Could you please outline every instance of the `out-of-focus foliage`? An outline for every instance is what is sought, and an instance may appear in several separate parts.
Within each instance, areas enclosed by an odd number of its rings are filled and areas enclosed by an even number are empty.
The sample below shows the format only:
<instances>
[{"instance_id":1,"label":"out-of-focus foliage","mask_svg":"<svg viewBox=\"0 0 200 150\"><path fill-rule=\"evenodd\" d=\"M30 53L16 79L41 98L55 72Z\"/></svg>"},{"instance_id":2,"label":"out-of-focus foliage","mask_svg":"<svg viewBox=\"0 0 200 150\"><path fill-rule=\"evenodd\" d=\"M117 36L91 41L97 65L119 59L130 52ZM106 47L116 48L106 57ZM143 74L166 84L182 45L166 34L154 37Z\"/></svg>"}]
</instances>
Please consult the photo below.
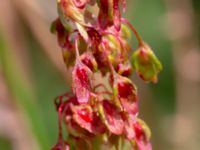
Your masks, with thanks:
<instances>
[{"instance_id":1,"label":"out-of-focus foliage","mask_svg":"<svg viewBox=\"0 0 200 150\"><path fill-rule=\"evenodd\" d=\"M200 1L198 0L192 0L193 2L194 9L195 13L195 20L197 25L198 33L198 39L200 43L200 18L199 20L200 16Z\"/></svg>"}]
</instances>

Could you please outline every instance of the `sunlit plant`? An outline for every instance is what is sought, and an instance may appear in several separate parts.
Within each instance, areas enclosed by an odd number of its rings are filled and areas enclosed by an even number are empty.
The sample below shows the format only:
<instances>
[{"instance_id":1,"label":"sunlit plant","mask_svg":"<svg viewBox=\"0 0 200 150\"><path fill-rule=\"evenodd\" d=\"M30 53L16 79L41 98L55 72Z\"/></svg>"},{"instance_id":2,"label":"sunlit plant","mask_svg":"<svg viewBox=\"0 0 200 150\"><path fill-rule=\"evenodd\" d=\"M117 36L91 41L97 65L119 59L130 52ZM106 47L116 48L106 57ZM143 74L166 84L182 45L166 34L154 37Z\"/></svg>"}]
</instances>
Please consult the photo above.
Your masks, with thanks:
<instances>
[{"instance_id":1,"label":"sunlit plant","mask_svg":"<svg viewBox=\"0 0 200 150\"><path fill-rule=\"evenodd\" d=\"M162 69L162 65L154 54L149 45L145 43L138 33L128 20L120 16L121 12L125 12L126 8L126 0L57 0L59 17L52 23L51 31L57 35L59 45L62 49L63 58L67 68L72 67L72 80L71 91L57 97L55 103L58 114L59 130L59 135L57 144L51 150L98 150L108 148L114 148L118 150L122 150L125 143L129 142L133 150L151 150L152 148L150 141L151 132L145 122L138 118L138 95L136 85L129 79L133 72L136 72L139 77L146 82L157 82L157 75ZM132 52L132 48L129 42L131 38L131 30L135 36L138 42L137 50ZM62 135L62 122L64 122L68 132L67 138Z\"/></svg>"}]
</instances>

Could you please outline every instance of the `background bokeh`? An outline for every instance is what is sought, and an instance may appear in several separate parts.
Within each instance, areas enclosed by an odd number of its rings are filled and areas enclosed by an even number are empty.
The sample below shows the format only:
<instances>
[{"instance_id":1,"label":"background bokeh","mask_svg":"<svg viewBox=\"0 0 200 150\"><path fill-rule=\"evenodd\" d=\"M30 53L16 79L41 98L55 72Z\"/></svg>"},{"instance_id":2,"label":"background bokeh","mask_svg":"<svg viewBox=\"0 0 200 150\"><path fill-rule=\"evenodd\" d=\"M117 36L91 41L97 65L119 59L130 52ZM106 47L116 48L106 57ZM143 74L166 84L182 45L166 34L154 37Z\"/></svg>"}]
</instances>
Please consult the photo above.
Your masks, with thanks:
<instances>
[{"instance_id":1,"label":"background bokeh","mask_svg":"<svg viewBox=\"0 0 200 150\"><path fill-rule=\"evenodd\" d=\"M56 37L50 33L49 28L51 21L55 19L57 15L56 8L56 0L1 0L0 7L0 150L48 150L51 146L55 144L57 137L57 118L55 109L53 103L54 98L58 95L63 93L70 88L70 82L69 71L65 69L62 59L60 48L57 45ZM133 80L138 86L140 97L140 117L144 119L149 125L152 130L152 139L154 150L200 150L200 144L200 50L199 46L200 38L200 0L128 0L128 7L125 16L130 20L141 35L151 46L163 64L164 69L159 76L159 80L158 84L146 84L133 75ZM136 47L136 41L133 37L132 42L133 47Z\"/></svg>"}]
</instances>

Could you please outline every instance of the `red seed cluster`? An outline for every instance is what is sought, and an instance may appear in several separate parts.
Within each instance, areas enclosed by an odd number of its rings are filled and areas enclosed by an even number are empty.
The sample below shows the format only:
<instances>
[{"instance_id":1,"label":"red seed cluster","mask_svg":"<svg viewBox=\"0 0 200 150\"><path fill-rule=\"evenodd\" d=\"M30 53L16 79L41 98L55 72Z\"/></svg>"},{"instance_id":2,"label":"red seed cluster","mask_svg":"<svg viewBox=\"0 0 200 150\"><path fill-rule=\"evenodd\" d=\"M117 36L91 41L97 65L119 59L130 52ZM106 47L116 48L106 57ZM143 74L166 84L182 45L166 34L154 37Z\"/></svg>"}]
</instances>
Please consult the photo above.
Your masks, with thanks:
<instances>
[{"instance_id":1,"label":"red seed cluster","mask_svg":"<svg viewBox=\"0 0 200 150\"><path fill-rule=\"evenodd\" d=\"M133 150L151 150L150 135L150 131L146 124L142 120L138 118L138 99L137 88L129 78L134 71L145 81L151 81L155 82L157 78L157 74L161 71L162 67L160 63L148 45L144 42L135 29L127 20L121 17L121 7L125 12L126 4L126 0L57 0L59 16L52 24L51 31L57 34L58 42L62 50L63 58L67 68L72 67L72 82L71 91L57 97L55 103L58 114L59 130L59 136L57 144L51 150L68 150L73 147L78 150L91 150L100 149L104 146L113 147L117 149L123 149L119 143L125 141L129 142ZM131 54L132 49L129 42L130 38L130 30L132 30L138 41L138 49ZM62 134L62 122L64 122L68 132L68 135L65 139ZM104 82L98 84L99 78L103 78Z\"/></svg>"}]
</instances>

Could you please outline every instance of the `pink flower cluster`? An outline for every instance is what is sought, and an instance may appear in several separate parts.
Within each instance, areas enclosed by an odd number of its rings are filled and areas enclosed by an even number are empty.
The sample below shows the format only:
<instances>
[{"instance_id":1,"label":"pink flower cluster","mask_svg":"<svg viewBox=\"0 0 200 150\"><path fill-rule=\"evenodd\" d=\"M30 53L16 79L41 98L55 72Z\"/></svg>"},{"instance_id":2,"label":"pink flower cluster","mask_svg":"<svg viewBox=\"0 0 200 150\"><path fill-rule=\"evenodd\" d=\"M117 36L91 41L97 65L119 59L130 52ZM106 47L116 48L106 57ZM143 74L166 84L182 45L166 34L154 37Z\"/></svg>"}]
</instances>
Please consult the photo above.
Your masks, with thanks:
<instances>
[{"instance_id":1,"label":"pink flower cluster","mask_svg":"<svg viewBox=\"0 0 200 150\"><path fill-rule=\"evenodd\" d=\"M161 71L162 67L159 61L150 48L142 39L133 26L125 19L121 17L121 9L125 13L126 5L126 0L57 0L59 16L52 24L51 31L57 35L59 45L62 49L63 58L67 68L72 67L72 91L57 97L55 103L58 114L59 122L59 135L58 142L51 150L67 150L71 149L86 150L100 149L104 146L114 146L117 150L122 148L125 141L129 142L133 150L151 150L150 135L150 131L145 122L138 118L138 99L137 88L129 78L134 71L137 73L140 78L147 82L150 81L157 82L157 74ZM130 30L132 30L138 41L138 49L131 54L132 47L129 43L131 36ZM68 133L67 139L62 136L62 123L64 120ZM97 83L103 80L99 78L103 78L104 82Z\"/></svg>"}]
</instances>

